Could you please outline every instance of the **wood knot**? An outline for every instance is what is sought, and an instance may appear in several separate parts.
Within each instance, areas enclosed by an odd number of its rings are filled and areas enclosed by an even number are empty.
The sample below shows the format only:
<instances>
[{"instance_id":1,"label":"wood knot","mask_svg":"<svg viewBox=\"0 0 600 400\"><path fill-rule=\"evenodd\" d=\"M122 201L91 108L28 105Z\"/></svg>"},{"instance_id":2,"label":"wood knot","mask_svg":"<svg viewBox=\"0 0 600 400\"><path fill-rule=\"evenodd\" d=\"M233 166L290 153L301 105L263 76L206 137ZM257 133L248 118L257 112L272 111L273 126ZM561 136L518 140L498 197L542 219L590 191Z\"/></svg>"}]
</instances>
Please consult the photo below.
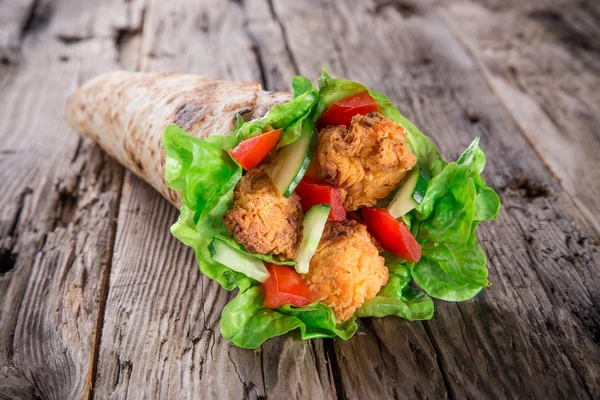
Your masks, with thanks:
<instances>
[{"instance_id":1,"label":"wood knot","mask_svg":"<svg viewBox=\"0 0 600 400\"><path fill-rule=\"evenodd\" d=\"M541 197L547 197L549 193L548 189L542 184L522 175L516 177L514 181L507 185L508 188L517 191L523 197L529 199L533 199Z\"/></svg>"},{"instance_id":2,"label":"wood knot","mask_svg":"<svg viewBox=\"0 0 600 400\"><path fill-rule=\"evenodd\" d=\"M16 264L16 262L18 255L8 248L2 247L0 250L0 276L7 273L13 269Z\"/></svg>"}]
</instances>

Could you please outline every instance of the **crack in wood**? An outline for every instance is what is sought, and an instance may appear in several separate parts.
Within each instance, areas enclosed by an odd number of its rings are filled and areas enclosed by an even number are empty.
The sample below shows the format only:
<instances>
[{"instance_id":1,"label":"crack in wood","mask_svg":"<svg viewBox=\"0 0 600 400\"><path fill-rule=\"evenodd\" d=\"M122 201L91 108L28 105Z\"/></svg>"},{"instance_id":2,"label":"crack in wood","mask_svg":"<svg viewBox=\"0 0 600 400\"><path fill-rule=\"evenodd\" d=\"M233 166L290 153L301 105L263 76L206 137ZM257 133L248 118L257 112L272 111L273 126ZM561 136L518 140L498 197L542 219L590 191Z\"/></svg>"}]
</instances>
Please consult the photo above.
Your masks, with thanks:
<instances>
[{"instance_id":1,"label":"crack in wood","mask_svg":"<svg viewBox=\"0 0 600 400\"><path fill-rule=\"evenodd\" d=\"M34 192L30 187L25 187L19 195L17 202L17 209L15 214L7 230L7 236L12 237L15 233L20 220L24 205L25 205L26 199L29 196Z\"/></svg>"},{"instance_id":2,"label":"crack in wood","mask_svg":"<svg viewBox=\"0 0 600 400\"><path fill-rule=\"evenodd\" d=\"M228 357L240 382L242 385L244 392L244 398L253 398L262 399L267 398L258 394L256 388L255 384L251 381L247 383L242 377L233 358L231 357L231 353L228 349ZM261 361L261 370L262 368L262 359ZM255 392L253 396L252 394L253 390Z\"/></svg>"},{"instance_id":3,"label":"crack in wood","mask_svg":"<svg viewBox=\"0 0 600 400\"><path fill-rule=\"evenodd\" d=\"M592 52L600 55L600 42L592 39L570 24L563 17L561 13L551 8L544 8L542 9L535 9L527 13L528 17L544 26L547 30L550 33L565 44L565 48L572 50L582 50Z\"/></svg>"},{"instance_id":4,"label":"crack in wood","mask_svg":"<svg viewBox=\"0 0 600 400\"><path fill-rule=\"evenodd\" d=\"M327 339L322 339L325 352L326 359L329 367L330 379L332 391L336 399L346 399L347 397L345 394L343 383L343 379L339 365L335 348L335 343L334 339L329 339L325 338Z\"/></svg>"},{"instance_id":5,"label":"crack in wood","mask_svg":"<svg viewBox=\"0 0 600 400\"><path fill-rule=\"evenodd\" d=\"M263 387L263 391L265 395L264 398L268 397L267 396L268 390L268 386L266 382L266 377L264 365L264 352L262 348L261 347L258 351L260 352L260 364L262 381ZM257 396L260 397L262 396Z\"/></svg>"},{"instance_id":6,"label":"crack in wood","mask_svg":"<svg viewBox=\"0 0 600 400\"><path fill-rule=\"evenodd\" d=\"M518 193L522 197L526 199L531 200L541 197L546 197L550 196L550 192L546 186L532 178L530 178L525 175L519 175L512 179L512 180L509 184L502 188L500 188L500 191L504 192L509 189Z\"/></svg>"},{"instance_id":7,"label":"crack in wood","mask_svg":"<svg viewBox=\"0 0 600 400\"><path fill-rule=\"evenodd\" d=\"M114 254L116 240L117 222L111 225L111 229L108 241L109 245L107 251L108 255L103 270L98 301L98 310L96 326L94 333L90 366L88 374L88 389L86 395L88 400L94 398L94 393L98 368L99 354L104 324L104 318L110 287L110 275ZM113 221L117 221L119 212L124 180L125 169L121 168L117 186L119 189L115 201L111 218Z\"/></svg>"},{"instance_id":8,"label":"crack in wood","mask_svg":"<svg viewBox=\"0 0 600 400\"><path fill-rule=\"evenodd\" d=\"M291 49L290 42L287 32L287 30L281 19L279 17L275 9L274 5L273 0L267 0L267 2L272 18L276 21L279 26L282 33L283 40L285 49L291 64L292 64L292 68L295 74L299 75L300 73L299 67L294 54Z\"/></svg>"},{"instance_id":9,"label":"crack in wood","mask_svg":"<svg viewBox=\"0 0 600 400\"><path fill-rule=\"evenodd\" d=\"M262 85L265 90L273 90L270 86L272 85L268 84L266 71L259 43L255 36L246 28L246 33L251 42L250 50L251 50L255 57L256 61L259 71Z\"/></svg>"},{"instance_id":10,"label":"crack in wood","mask_svg":"<svg viewBox=\"0 0 600 400\"><path fill-rule=\"evenodd\" d=\"M82 35L76 34L57 34L55 38L65 45L69 46L72 45L78 44L78 43L93 39L93 36Z\"/></svg>"},{"instance_id":11,"label":"crack in wood","mask_svg":"<svg viewBox=\"0 0 600 400\"><path fill-rule=\"evenodd\" d=\"M10 249L4 248L0 248L0 276L4 275L13 269L16 263L17 258L18 254L13 253Z\"/></svg>"},{"instance_id":12,"label":"crack in wood","mask_svg":"<svg viewBox=\"0 0 600 400\"><path fill-rule=\"evenodd\" d=\"M325 376L331 378L330 373L329 375L329 370L327 371L326 372L322 370L322 365L319 361L319 355L316 346L316 340L310 340L309 343L313 358L315 363L315 367L317 371L317 376L322 387L326 383L322 381L322 377ZM328 381L329 385L333 388L334 387L332 383Z\"/></svg>"},{"instance_id":13,"label":"crack in wood","mask_svg":"<svg viewBox=\"0 0 600 400\"><path fill-rule=\"evenodd\" d=\"M52 4L48 2L43 2L43 0L33 0L30 7L27 17L20 33L20 38L21 42L27 35L40 31L48 25L52 16L53 10Z\"/></svg>"},{"instance_id":14,"label":"crack in wood","mask_svg":"<svg viewBox=\"0 0 600 400\"><path fill-rule=\"evenodd\" d=\"M17 242L19 233L17 229L27 197L28 197L34 192L30 187L25 187L18 196L16 210L13 217L8 224L5 237L0 246L0 277L13 269L16 265L19 253L15 251L15 245Z\"/></svg>"},{"instance_id":15,"label":"crack in wood","mask_svg":"<svg viewBox=\"0 0 600 400\"><path fill-rule=\"evenodd\" d=\"M450 400L458 398L452 387L448 384L451 380L444 366L445 363L443 353L440 348L440 346L436 339L435 335L433 335L429 326L429 322L424 321L420 323L423 325L423 326L428 339L433 348L435 352L435 357L436 361L442 380L443 385L446 390L448 398Z\"/></svg>"},{"instance_id":16,"label":"crack in wood","mask_svg":"<svg viewBox=\"0 0 600 400\"><path fill-rule=\"evenodd\" d=\"M124 54L131 42L143 34L146 16L147 7L143 7L141 11L140 22L138 26L131 27L131 26L116 28L114 35L114 43L117 53L117 62L122 63L125 54ZM141 55L137 55L137 65L135 69L139 70ZM140 50L141 52L141 45Z\"/></svg>"},{"instance_id":17,"label":"crack in wood","mask_svg":"<svg viewBox=\"0 0 600 400\"><path fill-rule=\"evenodd\" d=\"M391 8L395 10L399 13L405 18L410 18L416 15L421 14L421 10L415 4L405 0L377 0L374 7L372 11L373 14L379 14L383 12L387 9Z\"/></svg>"}]
</instances>

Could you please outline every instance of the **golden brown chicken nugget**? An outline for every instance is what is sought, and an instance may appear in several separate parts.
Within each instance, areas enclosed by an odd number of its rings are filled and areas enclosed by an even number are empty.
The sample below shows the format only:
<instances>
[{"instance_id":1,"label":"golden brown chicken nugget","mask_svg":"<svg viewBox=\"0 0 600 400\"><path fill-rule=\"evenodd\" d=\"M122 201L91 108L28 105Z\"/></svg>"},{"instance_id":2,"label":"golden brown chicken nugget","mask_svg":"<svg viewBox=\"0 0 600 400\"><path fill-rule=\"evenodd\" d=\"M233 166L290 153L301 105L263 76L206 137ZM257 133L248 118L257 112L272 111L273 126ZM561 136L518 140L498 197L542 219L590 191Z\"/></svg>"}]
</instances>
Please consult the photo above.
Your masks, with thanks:
<instances>
[{"instance_id":1,"label":"golden brown chicken nugget","mask_svg":"<svg viewBox=\"0 0 600 400\"><path fill-rule=\"evenodd\" d=\"M282 259L294 259L301 234L301 224L302 210L299 197L295 193L288 198L284 197L274 186L264 171L264 168L259 167L247 172L241 179L234 191L234 206L222 218L228 230L238 242L244 246L247 251L260 254L272 254L278 256Z\"/></svg>"},{"instance_id":2,"label":"golden brown chicken nugget","mask_svg":"<svg viewBox=\"0 0 600 400\"><path fill-rule=\"evenodd\" d=\"M395 189L404 176L416 163L416 158L410 151L405 143L406 133L403 127L397 124L389 118L375 112L364 115L353 116L351 127L347 128L343 126L325 128L320 132L317 155L322 174L325 182L339 188L345 189L347 193L344 202L345 207L348 211L357 209L362 206L372 206L376 204L377 200L385 197Z\"/></svg>"},{"instance_id":3,"label":"golden brown chicken nugget","mask_svg":"<svg viewBox=\"0 0 600 400\"><path fill-rule=\"evenodd\" d=\"M332 308L338 321L348 320L365 301L374 297L387 282L388 278L388 270L384 265L384 259L379 254L378 250L364 225L352 220L347 220L342 222L331 221L326 224L324 232L316 252L311 259L309 273L302 277L308 285L314 301L320 301Z\"/></svg>"}]
</instances>

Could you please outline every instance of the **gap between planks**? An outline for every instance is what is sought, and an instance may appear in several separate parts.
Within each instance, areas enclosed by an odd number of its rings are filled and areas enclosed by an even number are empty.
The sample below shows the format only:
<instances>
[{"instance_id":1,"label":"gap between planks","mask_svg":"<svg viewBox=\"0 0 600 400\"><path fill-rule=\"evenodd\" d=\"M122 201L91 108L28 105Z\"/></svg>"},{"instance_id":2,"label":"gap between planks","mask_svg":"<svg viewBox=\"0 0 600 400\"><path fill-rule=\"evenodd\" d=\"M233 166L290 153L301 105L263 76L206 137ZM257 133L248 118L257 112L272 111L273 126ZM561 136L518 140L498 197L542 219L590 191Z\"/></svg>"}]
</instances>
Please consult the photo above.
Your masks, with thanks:
<instances>
[{"instance_id":1,"label":"gap between planks","mask_svg":"<svg viewBox=\"0 0 600 400\"><path fill-rule=\"evenodd\" d=\"M100 348L104 323L104 318L109 291L111 270L113 259L116 239L117 225L124 182L125 170L123 167L119 175L118 192L116 197L113 211L111 217L114 222L111 226L111 230L109 238L109 244L107 260L102 273L101 283L99 297L98 314L92 347L91 360L88 375L86 395L88 399L92 399L94 395Z\"/></svg>"},{"instance_id":2,"label":"gap between planks","mask_svg":"<svg viewBox=\"0 0 600 400\"><path fill-rule=\"evenodd\" d=\"M111 227L107 260L102 275L100 286L98 313L94 334L90 366L88 372L88 378L86 382L87 388L84 389L87 399L93 399L95 395L96 383L100 351L104 326L106 307L110 289L110 279L113 263L121 201L126 174L131 173L122 167L119 177L118 190L111 218L114 222ZM139 30L124 33L124 35L132 35L127 42L123 43L117 39L115 43L118 49L118 62L126 69L132 68L135 71L141 71L141 63L144 46L145 19L149 12L150 4L150 0L144 0L141 12ZM135 57L124 59L123 54L126 51L133 53Z\"/></svg>"}]
</instances>

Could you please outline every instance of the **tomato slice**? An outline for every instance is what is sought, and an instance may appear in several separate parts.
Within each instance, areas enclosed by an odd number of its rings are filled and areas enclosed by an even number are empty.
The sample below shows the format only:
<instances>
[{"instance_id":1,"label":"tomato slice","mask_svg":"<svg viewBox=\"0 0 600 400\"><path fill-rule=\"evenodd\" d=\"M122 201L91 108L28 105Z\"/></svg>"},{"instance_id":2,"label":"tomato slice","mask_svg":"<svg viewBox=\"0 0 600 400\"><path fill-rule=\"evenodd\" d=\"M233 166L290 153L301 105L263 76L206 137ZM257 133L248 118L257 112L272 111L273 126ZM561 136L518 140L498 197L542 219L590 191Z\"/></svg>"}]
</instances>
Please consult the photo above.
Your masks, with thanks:
<instances>
[{"instance_id":1,"label":"tomato slice","mask_svg":"<svg viewBox=\"0 0 600 400\"><path fill-rule=\"evenodd\" d=\"M246 170L250 170L257 166L275 146L281 134L282 129L277 129L245 140L239 143L236 147L229 151L229 154Z\"/></svg>"},{"instance_id":2,"label":"tomato slice","mask_svg":"<svg viewBox=\"0 0 600 400\"><path fill-rule=\"evenodd\" d=\"M336 221L342 221L346 219L346 213L339 190L334 187L317 181L306 176L305 175L296 188L296 193L300 196L303 209L306 213L312 206L319 204L327 204L331 205L331 210L328 219Z\"/></svg>"},{"instance_id":3,"label":"tomato slice","mask_svg":"<svg viewBox=\"0 0 600 400\"><path fill-rule=\"evenodd\" d=\"M262 285L266 293L264 303L264 307L275 308L285 304L290 304L296 306L304 306L312 303L312 297L309 289L307 285L302 279L300 275L291 267L266 263L266 267L271 276Z\"/></svg>"},{"instance_id":4,"label":"tomato slice","mask_svg":"<svg viewBox=\"0 0 600 400\"><path fill-rule=\"evenodd\" d=\"M370 112L378 111L378 107L374 99L367 91L363 91L347 98L341 100L331 105L323 114L320 118L317 125L319 129L328 126L335 126L342 125L348 127L350 126L352 118L356 115L364 115Z\"/></svg>"},{"instance_id":5,"label":"tomato slice","mask_svg":"<svg viewBox=\"0 0 600 400\"><path fill-rule=\"evenodd\" d=\"M391 216L388 210L381 208L377 209L365 207L361 210L368 230L375 239L378 240L385 249L411 262L418 262L421 257L421 247L406 226Z\"/></svg>"}]
</instances>

